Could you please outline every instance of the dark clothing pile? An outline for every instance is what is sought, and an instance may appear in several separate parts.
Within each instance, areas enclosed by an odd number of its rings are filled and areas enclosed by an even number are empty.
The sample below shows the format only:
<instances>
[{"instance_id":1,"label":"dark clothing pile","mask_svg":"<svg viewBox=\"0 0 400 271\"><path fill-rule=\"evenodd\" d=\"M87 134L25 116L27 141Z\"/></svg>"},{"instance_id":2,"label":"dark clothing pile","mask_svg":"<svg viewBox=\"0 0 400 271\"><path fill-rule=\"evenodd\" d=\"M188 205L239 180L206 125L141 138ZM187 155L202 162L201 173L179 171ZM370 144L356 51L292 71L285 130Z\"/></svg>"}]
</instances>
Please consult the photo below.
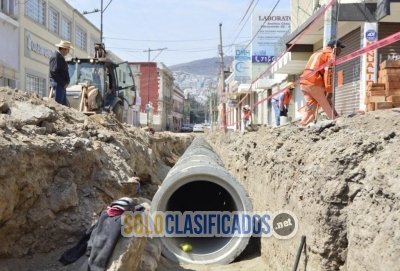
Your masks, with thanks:
<instances>
[{"instance_id":1,"label":"dark clothing pile","mask_svg":"<svg viewBox=\"0 0 400 271\"><path fill-rule=\"evenodd\" d=\"M80 239L77 245L71 248L64 253L59 260L59 261L65 265L73 263L86 253L88 258L82 270L83 271L97 271L106 270L109 259L111 256L121 234L121 214L110 217L107 211L103 211L100 216L99 220L85 232L84 236ZM144 211L144 207L140 205L136 205L132 211Z\"/></svg>"}]
</instances>

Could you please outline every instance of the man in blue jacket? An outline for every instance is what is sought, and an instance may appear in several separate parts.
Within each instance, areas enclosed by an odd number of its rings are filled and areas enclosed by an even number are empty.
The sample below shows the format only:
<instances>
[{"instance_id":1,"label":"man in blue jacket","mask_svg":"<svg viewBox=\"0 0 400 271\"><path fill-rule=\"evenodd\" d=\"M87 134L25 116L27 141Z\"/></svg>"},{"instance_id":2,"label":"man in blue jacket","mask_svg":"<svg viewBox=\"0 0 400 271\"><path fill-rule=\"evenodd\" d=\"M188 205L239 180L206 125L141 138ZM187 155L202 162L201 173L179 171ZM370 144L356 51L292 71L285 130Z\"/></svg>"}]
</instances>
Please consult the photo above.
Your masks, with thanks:
<instances>
[{"instance_id":1,"label":"man in blue jacket","mask_svg":"<svg viewBox=\"0 0 400 271\"><path fill-rule=\"evenodd\" d=\"M51 58L49 63L50 69L50 83L53 88L54 92L54 97L57 103L64 105L67 105L66 89L70 83L70 79L68 70L68 66L64 57L69 53L70 49L74 49L69 41L61 41L60 43L55 45L58 47L58 51L55 51Z\"/></svg>"}]
</instances>

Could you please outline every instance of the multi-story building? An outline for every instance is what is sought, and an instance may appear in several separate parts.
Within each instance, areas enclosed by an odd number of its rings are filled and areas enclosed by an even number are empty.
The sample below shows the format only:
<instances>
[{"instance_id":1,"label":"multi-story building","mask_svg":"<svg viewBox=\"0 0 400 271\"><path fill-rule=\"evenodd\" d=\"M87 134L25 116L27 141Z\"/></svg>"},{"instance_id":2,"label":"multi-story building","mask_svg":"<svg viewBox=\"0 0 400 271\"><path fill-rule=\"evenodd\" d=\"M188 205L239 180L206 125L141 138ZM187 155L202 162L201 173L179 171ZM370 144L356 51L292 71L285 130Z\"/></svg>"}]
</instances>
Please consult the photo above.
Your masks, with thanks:
<instances>
[{"instance_id":1,"label":"multi-story building","mask_svg":"<svg viewBox=\"0 0 400 271\"><path fill-rule=\"evenodd\" d=\"M58 49L55 45L62 40L69 40L74 48L67 57L81 57L94 56L94 44L100 42L100 31L78 11L71 6L66 1L52 0L31 0L27 1L21 1L15 6L19 8L19 20L20 24L19 41L20 82L19 89L35 92L41 96L47 96L49 91L49 59L54 51ZM14 49L6 49L9 51Z\"/></svg>"},{"instance_id":2,"label":"multi-story building","mask_svg":"<svg viewBox=\"0 0 400 271\"><path fill-rule=\"evenodd\" d=\"M174 82L174 78L172 72L161 62L157 62L157 66L159 73L159 93L158 91L159 97L157 102L158 108L157 114L158 113L160 117L160 127L162 131L166 130L167 123L173 123L173 98Z\"/></svg>"},{"instance_id":3,"label":"multi-story building","mask_svg":"<svg viewBox=\"0 0 400 271\"><path fill-rule=\"evenodd\" d=\"M137 95L137 100L140 101L140 121L139 119L140 126L147 126L151 125L156 131L163 131L167 130L167 125L169 122L171 127L173 119L173 98L174 78L172 73L162 62L130 62L129 64L131 68L137 65L136 73L140 74L140 78L135 83L140 86L140 91ZM146 112L146 105L150 103L152 106L150 113Z\"/></svg>"},{"instance_id":4,"label":"multi-story building","mask_svg":"<svg viewBox=\"0 0 400 271\"><path fill-rule=\"evenodd\" d=\"M366 1L344 0L333 6L337 11L336 15L329 10L325 11L325 7L331 1L323 1L318 6L318 1L306 0L303 4L304 9L299 9L298 3L292 3L291 10L292 22L290 34L285 37L283 41L285 45L283 52L292 45L294 45L287 54L279 60L273 68L274 74L284 74L295 80L299 78L311 54L323 48L331 38L339 38L345 45L339 58L350 54L398 32L400 25L400 4L398 0ZM364 100L366 89L368 82L376 82L379 69L379 64L385 60L400 57L400 42L395 42L379 49L372 50L365 54L354 58L335 67L335 107L340 115L347 115L365 109ZM294 105L289 113L293 118L298 118L302 115L296 111L304 105L303 95L297 86L294 96Z\"/></svg>"},{"instance_id":5,"label":"multi-story building","mask_svg":"<svg viewBox=\"0 0 400 271\"><path fill-rule=\"evenodd\" d=\"M237 84L232 75L225 80L232 104L236 101L242 101L238 106L228 110L229 123L237 124L230 127L238 130L241 117L239 109L246 104L259 103L253 108L252 121L256 124L262 124L275 125L274 116L271 104L271 96L285 87L288 81L295 81L299 79L311 55L325 46L330 39L337 38L346 44L339 58L350 54L398 32L400 25L400 1L396 0L368 1L343 0L334 5L334 10L325 8L330 1L323 1L305 0L301 7L293 0L291 4L291 25L290 29L275 46L275 55L280 58L273 63L269 73L259 79L253 84ZM340 115L347 115L365 109L364 98L368 82L376 82L380 63L388 59L400 59L400 42L396 41L378 49L372 50L367 53L336 66L335 83L335 107ZM299 85L297 85L292 99L289 106L289 118L298 119L301 115L298 110L306 104ZM250 85L252 89L249 93ZM287 53L286 50L291 47Z\"/></svg>"},{"instance_id":6,"label":"multi-story building","mask_svg":"<svg viewBox=\"0 0 400 271\"><path fill-rule=\"evenodd\" d=\"M173 89L173 117L172 122L170 125L170 130L173 131L180 131L181 127L184 122L183 116L184 104L184 94L182 90L176 85L175 85Z\"/></svg>"},{"instance_id":7,"label":"multi-story building","mask_svg":"<svg viewBox=\"0 0 400 271\"><path fill-rule=\"evenodd\" d=\"M0 86L9 86L15 88L19 88L18 82L20 78L19 65L19 32L20 24L18 21L19 14L18 7L15 0L0 0L0 47Z\"/></svg>"},{"instance_id":8,"label":"multi-story building","mask_svg":"<svg viewBox=\"0 0 400 271\"><path fill-rule=\"evenodd\" d=\"M135 81L136 88L136 92L135 103L129 106L128 114L127 123L134 125L132 126L140 127L140 108L142 103L140 94L141 92L141 75L140 64L134 64L130 63L130 67Z\"/></svg>"}]
</instances>

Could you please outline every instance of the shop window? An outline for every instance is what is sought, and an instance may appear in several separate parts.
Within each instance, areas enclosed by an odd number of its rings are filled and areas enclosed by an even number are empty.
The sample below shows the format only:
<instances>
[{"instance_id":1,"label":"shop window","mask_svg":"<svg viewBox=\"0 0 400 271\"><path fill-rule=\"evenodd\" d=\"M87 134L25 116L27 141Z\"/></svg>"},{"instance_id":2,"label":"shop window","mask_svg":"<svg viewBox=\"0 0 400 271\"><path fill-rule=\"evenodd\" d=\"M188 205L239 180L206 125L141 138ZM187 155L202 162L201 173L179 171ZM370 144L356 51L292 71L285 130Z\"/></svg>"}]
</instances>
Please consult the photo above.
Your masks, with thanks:
<instances>
[{"instance_id":1,"label":"shop window","mask_svg":"<svg viewBox=\"0 0 400 271\"><path fill-rule=\"evenodd\" d=\"M50 9L49 16L49 27L50 31L54 32L54 33L58 34L59 30L59 13L52 9Z\"/></svg>"},{"instance_id":2,"label":"shop window","mask_svg":"<svg viewBox=\"0 0 400 271\"><path fill-rule=\"evenodd\" d=\"M71 41L71 22L64 17L62 17L61 32L61 37L65 40Z\"/></svg>"},{"instance_id":3,"label":"shop window","mask_svg":"<svg viewBox=\"0 0 400 271\"><path fill-rule=\"evenodd\" d=\"M30 0L25 2L25 14L32 19L37 22L45 26L45 22L46 2L41 0Z\"/></svg>"},{"instance_id":4,"label":"shop window","mask_svg":"<svg viewBox=\"0 0 400 271\"><path fill-rule=\"evenodd\" d=\"M45 92L45 79L28 74L26 76L26 90L37 94L42 97L44 97L46 93Z\"/></svg>"},{"instance_id":5,"label":"shop window","mask_svg":"<svg viewBox=\"0 0 400 271\"><path fill-rule=\"evenodd\" d=\"M81 29L78 26L76 29L76 46L86 51L87 45L86 37L86 33Z\"/></svg>"}]
</instances>

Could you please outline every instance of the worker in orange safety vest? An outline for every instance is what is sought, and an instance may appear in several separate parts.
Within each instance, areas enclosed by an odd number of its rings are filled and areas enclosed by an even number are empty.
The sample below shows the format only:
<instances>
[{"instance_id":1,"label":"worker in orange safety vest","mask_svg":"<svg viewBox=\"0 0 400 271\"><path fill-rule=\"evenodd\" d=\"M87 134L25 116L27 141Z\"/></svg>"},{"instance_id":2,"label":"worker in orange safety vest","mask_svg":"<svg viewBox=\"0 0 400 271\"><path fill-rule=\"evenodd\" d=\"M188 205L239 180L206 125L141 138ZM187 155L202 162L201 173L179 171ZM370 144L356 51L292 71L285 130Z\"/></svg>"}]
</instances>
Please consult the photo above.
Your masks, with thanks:
<instances>
[{"instance_id":1,"label":"worker in orange safety vest","mask_svg":"<svg viewBox=\"0 0 400 271\"><path fill-rule=\"evenodd\" d=\"M293 91L295 87L292 81L286 84L287 89L280 93L276 95L272 98L272 106L274 110L275 118L275 122L276 126L280 126L280 116L284 116L287 117L288 110L290 101L292 97Z\"/></svg>"},{"instance_id":2,"label":"worker in orange safety vest","mask_svg":"<svg viewBox=\"0 0 400 271\"><path fill-rule=\"evenodd\" d=\"M333 63L330 66L318 72L306 79L300 81L301 90L304 95L306 104L305 106L303 115L299 127L303 127L314 121L315 117L315 113L320 105L327 115L331 120L337 118L338 114L332 110L331 102L329 100L332 94L332 73ZM304 77L319 67L325 64L341 54L341 49L346 47L339 39L334 39L329 41L326 48L313 54L310 58L301 77Z\"/></svg>"}]
</instances>

